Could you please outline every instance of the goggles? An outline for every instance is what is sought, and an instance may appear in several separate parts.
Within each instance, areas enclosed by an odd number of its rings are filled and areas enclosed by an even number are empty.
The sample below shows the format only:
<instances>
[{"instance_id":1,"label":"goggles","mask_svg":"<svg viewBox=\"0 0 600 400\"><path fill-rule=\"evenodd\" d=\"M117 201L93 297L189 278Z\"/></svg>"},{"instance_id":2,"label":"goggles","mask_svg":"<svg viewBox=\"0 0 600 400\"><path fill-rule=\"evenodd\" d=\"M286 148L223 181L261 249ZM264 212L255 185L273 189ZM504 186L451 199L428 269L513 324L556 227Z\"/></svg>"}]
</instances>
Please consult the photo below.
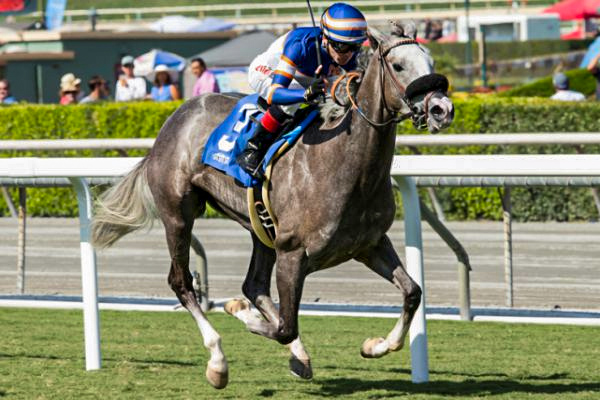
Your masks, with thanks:
<instances>
[{"instance_id":1,"label":"goggles","mask_svg":"<svg viewBox=\"0 0 600 400\"><path fill-rule=\"evenodd\" d=\"M331 47L338 53L342 54L350 52L355 52L359 50L361 46L361 44L357 43L346 43L334 41L330 39L329 38L328 42Z\"/></svg>"}]
</instances>

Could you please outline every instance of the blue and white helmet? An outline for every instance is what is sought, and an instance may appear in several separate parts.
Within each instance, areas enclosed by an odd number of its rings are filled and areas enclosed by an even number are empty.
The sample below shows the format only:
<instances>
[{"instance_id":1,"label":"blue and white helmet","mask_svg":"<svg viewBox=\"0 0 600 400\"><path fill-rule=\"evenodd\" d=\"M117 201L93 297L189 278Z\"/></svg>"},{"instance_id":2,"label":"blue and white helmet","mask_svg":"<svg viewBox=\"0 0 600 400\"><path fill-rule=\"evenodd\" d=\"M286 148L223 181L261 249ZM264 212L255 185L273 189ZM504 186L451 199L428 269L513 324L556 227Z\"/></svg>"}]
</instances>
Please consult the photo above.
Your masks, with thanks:
<instances>
[{"instance_id":1,"label":"blue and white helmet","mask_svg":"<svg viewBox=\"0 0 600 400\"><path fill-rule=\"evenodd\" d=\"M367 27L367 23L363 14L356 8L348 4L342 3L335 3L327 8L321 17L320 23L323 34L329 39L338 42L353 44L357 44L361 43L366 39Z\"/></svg>"}]
</instances>

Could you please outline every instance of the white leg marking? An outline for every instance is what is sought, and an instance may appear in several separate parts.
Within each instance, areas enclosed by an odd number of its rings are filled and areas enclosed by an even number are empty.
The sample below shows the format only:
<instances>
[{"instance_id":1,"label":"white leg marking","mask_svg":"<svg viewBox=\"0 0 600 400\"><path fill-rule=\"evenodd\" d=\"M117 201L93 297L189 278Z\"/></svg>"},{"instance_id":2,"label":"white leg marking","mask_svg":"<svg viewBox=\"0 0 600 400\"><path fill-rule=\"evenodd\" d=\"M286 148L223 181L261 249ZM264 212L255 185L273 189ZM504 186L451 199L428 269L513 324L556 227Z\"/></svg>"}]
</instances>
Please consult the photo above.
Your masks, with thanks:
<instances>
[{"instance_id":1,"label":"white leg marking","mask_svg":"<svg viewBox=\"0 0 600 400\"><path fill-rule=\"evenodd\" d=\"M221 339L218 333L211 325L202 312L198 309L190 312L196 321L203 338L203 344L210 352L210 358L207 364L206 377L210 384L214 387L218 389L224 388L228 382L228 365L224 354L221 347Z\"/></svg>"}]
</instances>

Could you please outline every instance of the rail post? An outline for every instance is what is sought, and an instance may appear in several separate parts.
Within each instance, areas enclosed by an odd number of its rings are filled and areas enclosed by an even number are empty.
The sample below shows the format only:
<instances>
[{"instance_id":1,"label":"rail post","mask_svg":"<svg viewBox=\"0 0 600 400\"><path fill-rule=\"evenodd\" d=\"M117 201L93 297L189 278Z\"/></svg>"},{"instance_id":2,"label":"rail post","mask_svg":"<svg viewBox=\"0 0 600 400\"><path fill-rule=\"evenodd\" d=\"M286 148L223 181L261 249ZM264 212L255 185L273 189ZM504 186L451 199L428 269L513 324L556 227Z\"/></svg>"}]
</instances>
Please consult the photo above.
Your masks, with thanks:
<instances>
[{"instance_id":1,"label":"rail post","mask_svg":"<svg viewBox=\"0 0 600 400\"><path fill-rule=\"evenodd\" d=\"M77 194L79 212L80 230L81 269L82 289L83 310L84 318L84 336L86 360L86 370L95 370L101 368L100 339L97 278L96 255L91 243L91 233L90 226L92 215L92 197L89 187L85 178L78 177L76 178L69 178Z\"/></svg>"},{"instance_id":2,"label":"rail post","mask_svg":"<svg viewBox=\"0 0 600 400\"><path fill-rule=\"evenodd\" d=\"M411 177L402 176L396 178L402 197L404 210L405 234L405 255L407 271L412 278L422 289L421 303L413 318L410 329L411 368L412 383L427 383L429 379L428 356L425 312L426 302L423 265L421 219L419 199L415 182Z\"/></svg>"},{"instance_id":3,"label":"rail post","mask_svg":"<svg viewBox=\"0 0 600 400\"><path fill-rule=\"evenodd\" d=\"M21 294L23 294L25 290L25 260L26 238L26 187L19 187L18 190L19 195L18 218L18 233L17 276L17 291Z\"/></svg>"},{"instance_id":4,"label":"rail post","mask_svg":"<svg viewBox=\"0 0 600 400\"><path fill-rule=\"evenodd\" d=\"M512 207L511 200L511 189L507 186L501 194L503 213L504 241L504 273L506 288L506 306L512 308L514 304L513 283L513 268L512 245L512 216L511 211Z\"/></svg>"}]
</instances>

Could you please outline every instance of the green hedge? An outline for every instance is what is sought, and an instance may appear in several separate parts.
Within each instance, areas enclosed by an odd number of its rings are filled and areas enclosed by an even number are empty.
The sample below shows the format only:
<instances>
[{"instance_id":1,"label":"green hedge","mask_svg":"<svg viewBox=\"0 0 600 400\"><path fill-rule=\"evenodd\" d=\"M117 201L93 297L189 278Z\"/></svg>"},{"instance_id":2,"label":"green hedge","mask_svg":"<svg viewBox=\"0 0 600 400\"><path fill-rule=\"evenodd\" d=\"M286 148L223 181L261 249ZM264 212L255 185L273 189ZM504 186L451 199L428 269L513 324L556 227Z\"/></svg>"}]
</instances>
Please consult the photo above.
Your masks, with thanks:
<instances>
[{"instance_id":1,"label":"green hedge","mask_svg":"<svg viewBox=\"0 0 600 400\"><path fill-rule=\"evenodd\" d=\"M22 105L0 108L0 137L7 139L155 137L163 122L176 108L180 103L144 103L110 103L101 105L85 106ZM456 115L455 122L446 132L451 133L550 132L600 131L600 104L593 102L577 103L560 103L538 98L499 98L490 96L455 99ZM597 215L588 189L558 188L520 188L513 191L513 209L517 220L530 221L556 220L563 221L596 219ZM495 188L444 188L437 191L449 219L501 219L501 210L498 192ZM38 216L76 216L76 199L71 189L28 189L28 214ZM527 147L470 146L455 148L419 148L424 153L467 154L496 153L558 153L573 152L573 148L559 146ZM1 156L114 156L119 154L113 151L80 151L35 153L22 152L4 153ZM399 133L416 133L408 122L399 127ZM8 209L0 195L0 215L8 215ZM598 146L584 146L586 152L598 152ZM141 155L145 151L130 151L130 155ZM410 153L409 149L399 149L400 153Z\"/></svg>"},{"instance_id":2,"label":"green hedge","mask_svg":"<svg viewBox=\"0 0 600 400\"><path fill-rule=\"evenodd\" d=\"M456 109L455 122L446 132L451 133L482 133L565 132L600 132L600 103L593 102L575 103L561 103L539 98L499 98L492 96L481 96L462 100L454 99ZM515 219L521 221L557 221L596 220L598 216L590 190L586 188L513 188L512 193L513 211ZM501 202L497 188L443 188L436 190L448 218L457 220L470 219L487 219L498 220L502 218ZM418 148L424 154L548 154L575 153L573 146L479 146ZM418 134L407 122L398 129L400 134ZM599 153L600 146L585 145L580 147L587 153ZM400 154L411 154L410 149L399 149ZM428 199L427 195L422 193L424 199Z\"/></svg>"},{"instance_id":3,"label":"green hedge","mask_svg":"<svg viewBox=\"0 0 600 400\"><path fill-rule=\"evenodd\" d=\"M499 93L498 96L503 97L549 97L555 93L555 90L552 83L552 76L542 78L530 83L519 86L505 92ZM596 85L596 78L586 69L577 69L565 72L569 79L570 89L581 92L587 96L593 95L595 93Z\"/></svg>"},{"instance_id":4,"label":"green hedge","mask_svg":"<svg viewBox=\"0 0 600 400\"><path fill-rule=\"evenodd\" d=\"M155 137L166 118L177 108L178 103L163 103L144 102L140 103L108 103L97 105L77 105L68 107L57 105L19 105L0 107L0 138L5 139L64 139L87 138L148 138ZM28 214L38 216L75 216L77 212L77 202L73 190L68 188L47 188L41 189L27 188L27 199ZM2 157L15 156L118 156L116 151L77 151L21 152L3 152ZM10 215L3 196L0 196L0 215ZM130 156L139 156L145 154L145 150L129 151Z\"/></svg>"}]
</instances>

